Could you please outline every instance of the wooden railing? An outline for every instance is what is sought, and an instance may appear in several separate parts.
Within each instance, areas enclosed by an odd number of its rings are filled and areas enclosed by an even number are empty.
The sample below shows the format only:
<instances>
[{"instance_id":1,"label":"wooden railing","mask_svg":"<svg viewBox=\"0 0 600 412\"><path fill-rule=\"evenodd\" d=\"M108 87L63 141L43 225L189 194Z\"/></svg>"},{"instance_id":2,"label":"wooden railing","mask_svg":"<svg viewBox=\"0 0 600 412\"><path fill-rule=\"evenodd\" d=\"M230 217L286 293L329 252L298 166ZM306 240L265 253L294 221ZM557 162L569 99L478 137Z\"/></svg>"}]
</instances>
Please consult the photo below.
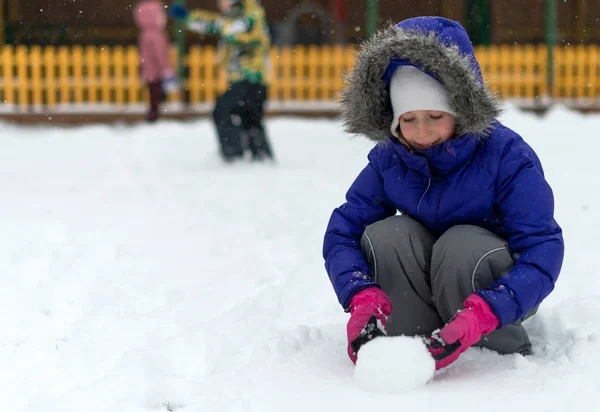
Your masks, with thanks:
<instances>
[{"instance_id":1,"label":"wooden railing","mask_svg":"<svg viewBox=\"0 0 600 412\"><path fill-rule=\"evenodd\" d=\"M139 76L139 56L136 46L125 47L73 46L69 47L3 46L1 67L0 100L5 106L25 110L40 108L44 109L135 105L147 101L146 88ZM500 45L476 48L476 54L481 65L485 81L503 98L524 101L559 99L575 100L581 104L595 105L600 97L600 68L599 45L559 47L555 50L554 81L550 88L547 81L547 51L544 46L530 45ZM270 100L282 102L334 102L343 82L343 73L349 70L354 62L354 47L340 46L314 46L274 47L270 54L272 66ZM226 86L225 78L218 67L217 52L213 47L194 46L184 58L187 75L182 86L187 89L190 104L210 103ZM180 101L180 94L172 94L167 97L170 102ZM174 65L178 59L174 47L170 53Z\"/></svg>"}]
</instances>

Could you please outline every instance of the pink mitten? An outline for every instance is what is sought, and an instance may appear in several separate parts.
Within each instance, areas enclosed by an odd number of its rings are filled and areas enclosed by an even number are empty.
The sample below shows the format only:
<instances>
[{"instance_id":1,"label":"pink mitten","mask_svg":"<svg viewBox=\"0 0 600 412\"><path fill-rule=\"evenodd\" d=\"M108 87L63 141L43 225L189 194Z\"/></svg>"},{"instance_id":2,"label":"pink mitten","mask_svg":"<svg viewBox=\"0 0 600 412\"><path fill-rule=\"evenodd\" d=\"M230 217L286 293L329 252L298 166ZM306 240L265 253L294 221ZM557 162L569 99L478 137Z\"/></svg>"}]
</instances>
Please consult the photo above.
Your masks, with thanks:
<instances>
[{"instance_id":1,"label":"pink mitten","mask_svg":"<svg viewBox=\"0 0 600 412\"><path fill-rule=\"evenodd\" d=\"M362 345L376 337L386 335L385 329L388 318L392 311L392 304L384 292L379 287L369 287L358 292L353 296L350 302L350 310L351 316L347 324L348 354L353 363L356 363L358 350Z\"/></svg>"},{"instance_id":2,"label":"pink mitten","mask_svg":"<svg viewBox=\"0 0 600 412\"><path fill-rule=\"evenodd\" d=\"M180 83L178 77L172 69L164 69L162 75L162 87L165 93L169 93L177 91L180 87Z\"/></svg>"},{"instance_id":3,"label":"pink mitten","mask_svg":"<svg viewBox=\"0 0 600 412\"><path fill-rule=\"evenodd\" d=\"M479 341L483 335L490 333L498 327L499 321L487 303L478 294L471 294L464 303L464 309L459 311L441 330L434 331L431 337L426 340L427 345L430 352L436 361L436 369L440 369L445 367L457 360L460 354Z\"/></svg>"}]
</instances>

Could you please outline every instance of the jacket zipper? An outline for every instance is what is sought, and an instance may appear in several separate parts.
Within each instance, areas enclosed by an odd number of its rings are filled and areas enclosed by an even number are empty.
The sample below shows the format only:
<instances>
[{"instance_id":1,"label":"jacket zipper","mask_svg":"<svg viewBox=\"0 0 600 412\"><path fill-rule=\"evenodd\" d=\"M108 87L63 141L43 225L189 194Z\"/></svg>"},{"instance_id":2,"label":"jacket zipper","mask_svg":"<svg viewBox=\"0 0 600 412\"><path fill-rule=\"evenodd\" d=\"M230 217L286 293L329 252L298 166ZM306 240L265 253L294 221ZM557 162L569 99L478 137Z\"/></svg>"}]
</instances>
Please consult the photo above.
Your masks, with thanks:
<instances>
[{"instance_id":1,"label":"jacket zipper","mask_svg":"<svg viewBox=\"0 0 600 412\"><path fill-rule=\"evenodd\" d=\"M419 209L422 201L426 194L430 188L431 184L431 178L429 178L427 187L425 191L421 197L418 203L417 208L417 217L419 213Z\"/></svg>"}]
</instances>

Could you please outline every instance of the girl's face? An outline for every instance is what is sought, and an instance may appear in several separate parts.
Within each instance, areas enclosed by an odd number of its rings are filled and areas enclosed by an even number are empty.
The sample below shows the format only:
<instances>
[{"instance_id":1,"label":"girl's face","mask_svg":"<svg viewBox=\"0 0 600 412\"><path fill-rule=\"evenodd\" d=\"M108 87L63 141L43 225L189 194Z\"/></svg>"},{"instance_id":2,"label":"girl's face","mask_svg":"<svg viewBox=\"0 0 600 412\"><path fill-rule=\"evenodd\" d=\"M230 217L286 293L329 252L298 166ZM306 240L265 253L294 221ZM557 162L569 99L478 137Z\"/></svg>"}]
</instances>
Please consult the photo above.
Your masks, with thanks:
<instances>
[{"instance_id":1,"label":"girl's face","mask_svg":"<svg viewBox=\"0 0 600 412\"><path fill-rule=\"evenodd\" d=\"M400 133L408 145L415 149L421 150L429 148L442 143L452 138L456 129L455 117L446 112L426 110L419 110L401 114L399 121Z\"/></svg>"}]
</instances>

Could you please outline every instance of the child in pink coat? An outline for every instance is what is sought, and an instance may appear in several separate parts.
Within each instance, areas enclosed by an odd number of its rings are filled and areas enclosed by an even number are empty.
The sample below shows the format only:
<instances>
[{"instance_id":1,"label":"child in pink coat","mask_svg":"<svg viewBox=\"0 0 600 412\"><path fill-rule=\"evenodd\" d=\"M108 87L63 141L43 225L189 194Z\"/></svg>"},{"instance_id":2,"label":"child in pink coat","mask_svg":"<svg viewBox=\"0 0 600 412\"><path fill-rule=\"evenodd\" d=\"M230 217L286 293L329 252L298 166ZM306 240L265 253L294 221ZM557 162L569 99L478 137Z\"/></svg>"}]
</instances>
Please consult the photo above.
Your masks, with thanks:
<instances>
[{"instance_id":1,"label":"child in pink coat","mask_svg":"<svg viewBox=\"0 0 600 412\"><path fill-rule=\"evenodd\" d=\"M178 89L178 82L174 72L169 62L169 40L166 31L167 19L164 6L160 0L142 0L135 5L134 12L134 20L140 30L139 41L139 47L141 63L141 77L148 84L150 99L150 109L147 117L147 121L156 121L159 116L159 110L163 97L163 89L167 92Z\"/></svg>"}]
</instances>

